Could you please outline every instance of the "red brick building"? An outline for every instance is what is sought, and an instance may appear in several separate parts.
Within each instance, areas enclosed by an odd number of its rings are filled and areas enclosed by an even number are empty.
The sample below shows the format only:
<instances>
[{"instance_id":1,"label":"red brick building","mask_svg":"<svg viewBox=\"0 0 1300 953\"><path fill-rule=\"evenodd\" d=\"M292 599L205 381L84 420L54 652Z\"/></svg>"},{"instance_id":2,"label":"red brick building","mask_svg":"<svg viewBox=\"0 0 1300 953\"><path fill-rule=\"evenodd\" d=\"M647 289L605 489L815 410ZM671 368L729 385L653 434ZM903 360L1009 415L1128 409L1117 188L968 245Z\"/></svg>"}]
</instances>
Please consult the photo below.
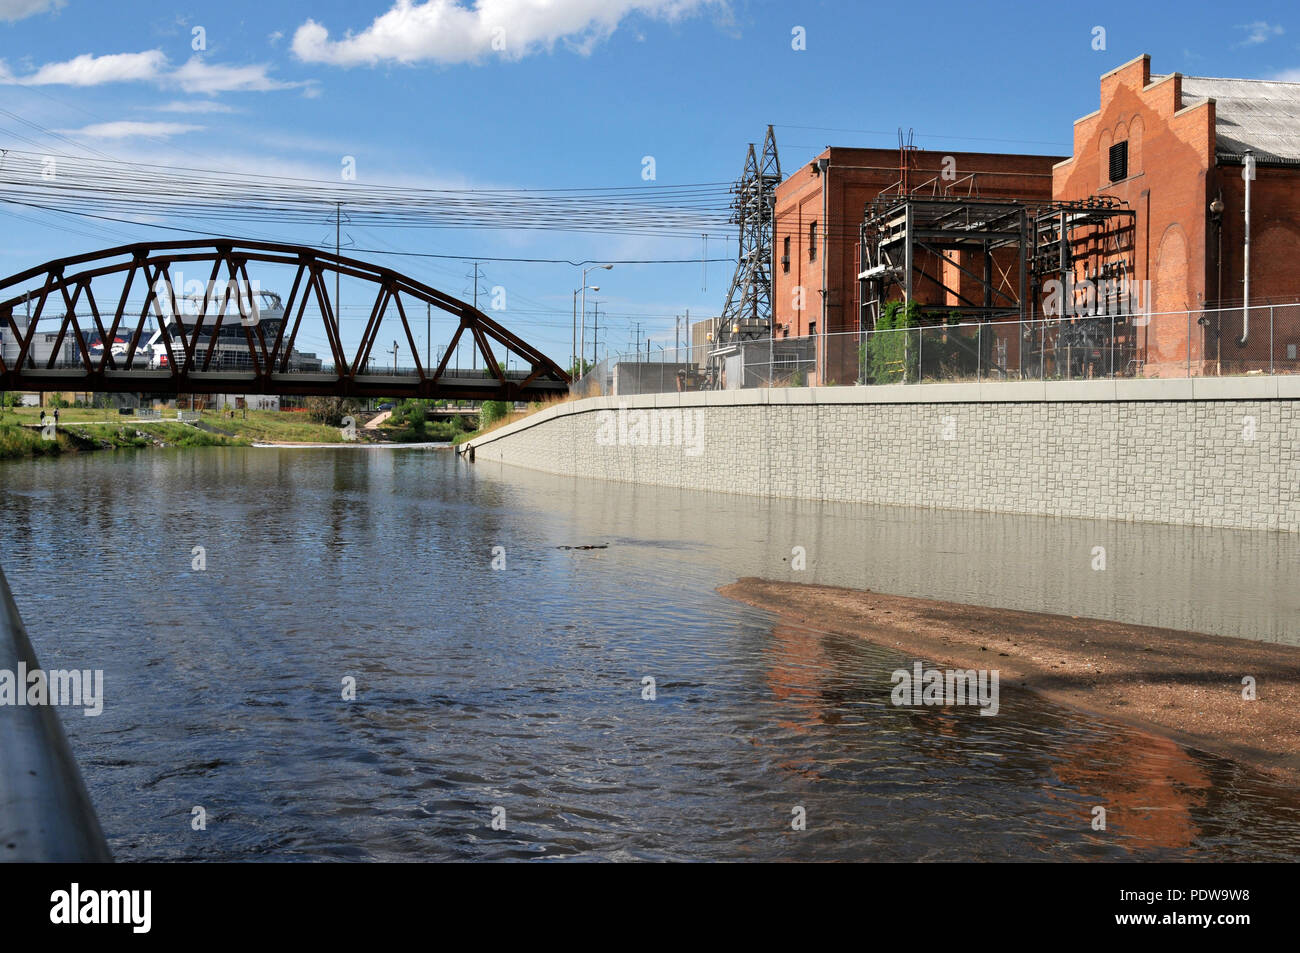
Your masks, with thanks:
<instances>
[{"instance_id":1,"label":"red brick building","mask_svg":"<svg viewBox=\"0 0 1300 953\"><path fill-rule=\"evenodd\" d=\"M1123 235L1089 227L1071 234L1070 280L1122 277L1136 289L1141 308L1155 314L1125 338L1125 367L1150 376L1300 369L1300 308L1279 306L1300 300L1300 83L1150 74L1150 57L1143 55L1100 77L1100 109L1074 122L1072 157L1060 157L882 149L829 148L788 175L775 191L772 316L777 339L814 337L826 382L851 380L857 355L846 335L841 356L826 335L865 329L861 227L867 206L883 195L970 197L972 202L1014 200L1025 204L1027 216L1055 215L1074 204L1123 203ZM932 314L972 303L979 266L963 251L917 258L911 272L912 297ZM1042 221L1021 249L999 247L990 272L1001 302L1014 300L1011 312L960 319L1041 318L1051 269L1038 272L1020 299L1014 284L1018 256L1044 265ZM1245 187L1242 174L1248 149L1257 167L1251 187L1251 306L1279 305L1252 311L1249 336L1241 347ZM1011 367L1019 358L1017 341L1011 340ZM902 298L898 279L886 295Z\"/></svg>"},{"instance_id":2,"label":"red brick building","mask_svg":"<svg viewBox=\"0 0 1300 953\"><path fill-rule=\"evenodd\" d=\"M896 190L903 176L899 150L830 147L788 176L776 189L774 216L774 284L773 307L777 337L812 334L822 327L823 269L826 275L825 328L830 332L859 330L858 272L859 236L865 207L885 190ZM910 190L927 187L927 183L956 184L956 191L985 197L1044 202L1051 200L1053 167L1060 157L929 151L908 151L906 173ZM917 299L925 303L943 304L934 291L918 286ZM802 289L803 307L798 308L800 295L795 289Z\"/></svg>"},{"instance_id":3,"label":"red brick building","mask_svg":"<svg viewBox=\"0 0 1300 953\"><path fill-rule=\"evenodd\" d=\"M831 147L793 172L777 187L774 207L773 308L775 335L780 338L859 331L861 312L859 240L865 208L883 192L897 192L906 176L907 190L947 188L982 197L1044 202L1051 199L1052 168L1060 157L910 150ZM934 285L918 280L916 297L921 303L950 304ZM942 262L917 262L918 270L953 270ZM827 371L828 380L836 375L834 367Z\"/></svg>"},{"instance_id":4,"label":"red brick building","mask_svg":"<svg viewBox=\"0 0 1300 953\"><path fill-rule=\"evenodd\" d=\"M1053 194L1058 201L1098 195L1116 196L1136 211L1134 246L1128 253L1136 280L1149 283L1151 322L1146 336L1144 374L1186 373L1189 361L1191 374L1263 369L1296 369L1296 346L1300 341L1300 316L1291 308L1276 312L1270 346L1268 312L1252 311L1250 335L1244 348L1234 343L1242 334L1242 314L1218 309L1241 305L1243 297L1244 157L1249 149L1257 163L1251 190L1251 305L1300 301L1300 84L1265 81L1150 74L1150 56L1143 55L1101 76L1099 110L1074 122L1074 155L1055 167ZM1158 313L1191 310L1200 316L1185 321Z\"/></svg>"}]
</instances>

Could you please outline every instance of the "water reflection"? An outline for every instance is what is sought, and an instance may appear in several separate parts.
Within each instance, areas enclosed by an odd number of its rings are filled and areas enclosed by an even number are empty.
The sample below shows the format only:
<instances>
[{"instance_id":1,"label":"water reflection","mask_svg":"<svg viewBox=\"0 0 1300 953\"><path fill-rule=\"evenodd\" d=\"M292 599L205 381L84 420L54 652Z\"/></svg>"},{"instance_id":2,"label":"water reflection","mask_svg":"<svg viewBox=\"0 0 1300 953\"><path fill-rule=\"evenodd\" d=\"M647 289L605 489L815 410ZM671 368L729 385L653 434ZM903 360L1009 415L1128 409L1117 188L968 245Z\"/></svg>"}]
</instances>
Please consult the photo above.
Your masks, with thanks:
<instances>
[{"instance_id":1,"label":"water reflection","mask_svg":"<svg viewBox=\"0 0 1300 953\"><path fill-rule=\"evenodd\" d=\"M1279 638L1295 636L1282 581L1294 567L1295 549L1286 537L839 506L819 507L576 481L462 463L446 452L351 453L320 450L236 449L92 456L4 465L3 562L43 663L106 669L106 713L64 720L119 859L727 858L856 859L1292 858L1300 844L1300 803L1285 786L1150 736L1053 705L1004 685L1001 715L891 706L889 672L912 660L857 639L811 631L717 596L714 587L743 575L779 575L794 544L808 549L809 581L1143 621ZM1093 539L1108 546L1113 573L1086 571ZM201 837L188 824L197 803L212 819ZM1108 806L1108 831L1091 830L1091 808ZM357 679L357 702L341 700L343 678ZM505 547L506 571L490 570L493 546ZM657 700L641 700L643 677L657 679ZM791 830L793 808L806 809L808 830ZM507 810L507 829L491 829L493 807ZM192 547L205 547L206 570L192 568ZM598 542L607 550L558 550Z\"/></svg>"}]
</instances>

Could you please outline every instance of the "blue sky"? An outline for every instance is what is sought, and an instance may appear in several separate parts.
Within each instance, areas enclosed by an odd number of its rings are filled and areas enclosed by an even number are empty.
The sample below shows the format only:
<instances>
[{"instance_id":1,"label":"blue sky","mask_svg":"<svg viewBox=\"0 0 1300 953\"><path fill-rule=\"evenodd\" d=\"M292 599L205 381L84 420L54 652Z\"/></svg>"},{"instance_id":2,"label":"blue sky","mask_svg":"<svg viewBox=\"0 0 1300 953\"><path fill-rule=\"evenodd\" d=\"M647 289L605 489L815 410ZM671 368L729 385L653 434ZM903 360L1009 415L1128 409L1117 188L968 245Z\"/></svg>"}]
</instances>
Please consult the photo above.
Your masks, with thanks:
<instances>
[{"instance_id":1,"label":"blue sky","mask_svg":"<svg viewBox=\"0 0 1300 953\"><path fill-rule=\"evenodd\" d=\"M746 145L774 123L784 169L795 169L826 145L895 147L898 127L912 128L921 148L1068 154L1072 120L1097 108L1099 74L1146 51L1156 72L1300 80L1300 25L1294 2L1139 4L968 3L934 0L926 5L682 0L461 0L318 0L310 3L0 0L0 148L225 170L234 175L252 171L339 182L343 156L355 157L358 183L455 188L628 188L728 182L740 173ZM635 321L658 341L672 340L673 314L716 315L733 270L725 261L703 267L701 237L367 227L347 230L353 247L448 255L571 259L694 259L684 264L620 265L599 277L610 349L627 348ZM503 286L509 295L501 321L563 361L569 350L572 293L582 273L570 265L485 261L482 287ZM9 274L54 257L168 232L142 225L88 221L1 204L0 272ZM384 262L454 295L470 296L469 262L360 254ZM258 222L257 236L312 243L333 239L324 209L319 228ZM709 236L709 258L735 255L735 232L720 228ZM223 231L179 217L159 224ZM642 179L644 156L654 156L655 181ZM792 49L794 28L804 28L807 49ZM1097 26L1105 28L1105 50L1093 49Z\"/></svg>"}]
</instances>

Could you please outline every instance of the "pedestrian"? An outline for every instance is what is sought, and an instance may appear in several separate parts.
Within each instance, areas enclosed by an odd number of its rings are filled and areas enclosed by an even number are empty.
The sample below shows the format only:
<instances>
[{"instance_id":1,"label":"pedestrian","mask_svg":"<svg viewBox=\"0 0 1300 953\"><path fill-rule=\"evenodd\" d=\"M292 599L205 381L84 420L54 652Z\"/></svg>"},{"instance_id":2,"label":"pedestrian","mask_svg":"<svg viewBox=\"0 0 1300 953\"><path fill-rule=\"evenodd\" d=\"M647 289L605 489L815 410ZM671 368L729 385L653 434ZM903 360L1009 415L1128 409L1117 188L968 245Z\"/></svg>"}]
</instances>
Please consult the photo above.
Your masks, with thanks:
<instances>
[{"instance_id":1,"label":"pedestrian","mask_svg":"<svg viewBox=\"0 0 1300 953\"><path fill-rule=\"evenodd\" d=\"M56 427L58 423L59 417L59 408L56 406L53 411L53 415Z\"/></svg>"}]
</instances>

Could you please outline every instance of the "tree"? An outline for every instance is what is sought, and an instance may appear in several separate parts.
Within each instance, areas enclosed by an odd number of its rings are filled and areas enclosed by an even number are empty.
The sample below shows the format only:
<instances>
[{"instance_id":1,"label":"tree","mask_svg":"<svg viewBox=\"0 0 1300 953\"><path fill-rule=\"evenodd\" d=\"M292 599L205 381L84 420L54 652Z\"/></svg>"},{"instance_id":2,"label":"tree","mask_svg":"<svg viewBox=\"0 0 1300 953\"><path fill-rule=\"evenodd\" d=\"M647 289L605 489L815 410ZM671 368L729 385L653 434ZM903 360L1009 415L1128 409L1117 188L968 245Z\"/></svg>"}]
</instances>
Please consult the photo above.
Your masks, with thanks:
<instances>
[{"instance_id":1,"label":"tree","mask_svg":"<svg viewBox=\"0 0 1300 953\"><path fill-rule=\"evenodd\" d=\"M358 402L349 398L327 397L307 397L303 403L310 418L315 421L331 426L341 426L343 417L357 412L359 408Z\"/></svg>"}]
</instances>

